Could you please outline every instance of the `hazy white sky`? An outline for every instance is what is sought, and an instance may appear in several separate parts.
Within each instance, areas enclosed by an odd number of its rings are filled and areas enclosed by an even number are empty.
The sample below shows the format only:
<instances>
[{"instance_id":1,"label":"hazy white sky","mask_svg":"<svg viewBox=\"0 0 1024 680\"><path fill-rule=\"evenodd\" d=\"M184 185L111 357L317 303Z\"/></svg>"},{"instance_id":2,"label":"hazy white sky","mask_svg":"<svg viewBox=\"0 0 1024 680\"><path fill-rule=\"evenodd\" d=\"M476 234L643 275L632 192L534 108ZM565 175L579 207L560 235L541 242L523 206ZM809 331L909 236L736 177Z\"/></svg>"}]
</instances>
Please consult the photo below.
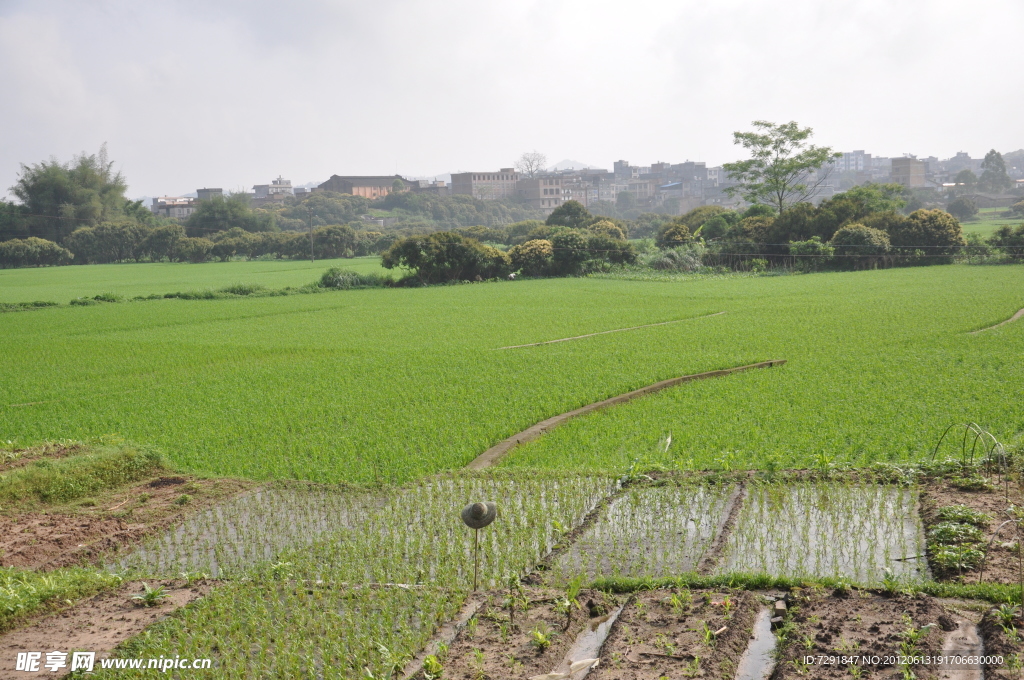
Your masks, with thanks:
<instances>
[{"instance_id":1,"label":"hazy white sky","mask_svg":"<svg viewBox=\"0 0 1024 680\"><path fill-rule=\"evenodd\" d=\"M1005 152L1024 146L1024 0L620 0L466 1L460 0L266 1L260 0L98 1L0 0L0 121L0 192L15 183L20 163L95 151L103 141L129 182L131 196L185 193L204 186L243 188L282 175L299 184L339 174L400 174L420 176L510 166L523 151L537 149L553 163L566 157L607 168L620 157L640 166L661 161L703 160L713 165L743 157L730 135L755 119L796 120L815 129L815 142L842 150L863 149L877 155L951 155L963 149L977 158L993 147Z\"/></svg>"}]
</instances>

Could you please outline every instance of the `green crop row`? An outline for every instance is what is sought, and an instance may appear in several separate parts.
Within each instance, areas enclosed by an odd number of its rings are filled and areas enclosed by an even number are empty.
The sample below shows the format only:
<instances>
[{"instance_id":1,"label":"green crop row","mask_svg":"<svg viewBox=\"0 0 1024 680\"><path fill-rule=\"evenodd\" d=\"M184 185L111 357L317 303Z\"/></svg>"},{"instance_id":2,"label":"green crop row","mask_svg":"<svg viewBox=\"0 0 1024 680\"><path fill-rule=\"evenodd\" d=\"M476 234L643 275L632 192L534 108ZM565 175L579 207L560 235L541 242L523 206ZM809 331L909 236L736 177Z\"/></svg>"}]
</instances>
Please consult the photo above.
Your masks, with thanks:
<instances>
[{"instance_id":1,"label":"green crop row","mask_svg":"<svg viewBox=\"0 0 1024 680\"><path fill-rule=\"evenodd\" d=\"M847 273L677 282L555 279L402 290L363 290L334 295L202 301L162 300L140 305L104 305L5 315L0 330L0 438L26 443L60 437L83 438L110 433L159 446L175 465L198 472L260 479L293 478L327 482L396 483L464 465L489 446L549 416L675 376L782 358L786 365L685 385L569 423L509 456L508 465L622 470L638 458L677 467L809 466L819 457L856 463L920 459L946 424L974 419L1005 440L1024 428L1018 407L1024 375L1024 323L973 336L966 332L1003 320L1023 305L1024 268L947 266ZM675 320L682 322L506 351L496 348ZM672 435L667 451L658 445Z\"/></svg>"}]
</instances>

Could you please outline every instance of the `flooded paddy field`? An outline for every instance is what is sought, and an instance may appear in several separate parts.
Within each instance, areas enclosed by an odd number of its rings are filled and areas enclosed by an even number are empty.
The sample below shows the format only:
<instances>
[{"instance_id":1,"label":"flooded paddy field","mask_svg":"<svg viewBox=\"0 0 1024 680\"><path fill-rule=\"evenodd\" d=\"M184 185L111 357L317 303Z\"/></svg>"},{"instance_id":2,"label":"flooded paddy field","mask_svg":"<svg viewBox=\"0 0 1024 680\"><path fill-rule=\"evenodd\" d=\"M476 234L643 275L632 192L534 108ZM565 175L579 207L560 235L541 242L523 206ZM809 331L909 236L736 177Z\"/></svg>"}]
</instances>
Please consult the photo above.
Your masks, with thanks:
<instances>
[{"instance_id":1,"label":"flooded paddy field","mask_svg":"<svg viewBox=\"0 0 1024 680\"><path fill-rule=\"evenodd\" d=\"M558 560L552 568L553 581L562 582L580 573L592 578L601 576L652 577L672 576L696 570L715 538L721 531L732 504L736 502L739 487L735 484L670 483L662 486L630 488L613 500L593 525L588 528Z\"/></svg>"},{"instance_id":2,"label":"flooded paddy field","mask_svg":"<svg viewBox=\"0 0 1024 680\"><path fill-rule=\"evenodd\" d=\"M879 583L887 571L901 578L920 580L928 577L922 528L917 512L917 495L914 490L897 486L873 484L836 484L825 482L798 482L785 484L750 484L736 524L728 538L723 557L717 568L719 573L742 572L785 576L833 577L864 584Z\"/></svg>"}]
</instances>

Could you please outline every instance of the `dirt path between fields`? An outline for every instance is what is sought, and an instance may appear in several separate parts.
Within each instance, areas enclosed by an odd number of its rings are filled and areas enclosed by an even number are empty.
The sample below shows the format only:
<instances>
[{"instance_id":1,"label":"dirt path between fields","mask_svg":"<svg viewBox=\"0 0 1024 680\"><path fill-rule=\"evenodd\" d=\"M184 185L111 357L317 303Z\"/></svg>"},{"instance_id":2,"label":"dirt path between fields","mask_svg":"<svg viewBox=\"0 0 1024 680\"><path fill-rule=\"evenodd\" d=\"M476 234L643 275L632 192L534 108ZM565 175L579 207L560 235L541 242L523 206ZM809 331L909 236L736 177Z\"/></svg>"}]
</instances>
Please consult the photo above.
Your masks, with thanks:
<instances>
[{"instance_id":1,"label":"dirt path between fields","mask_svg":"<svg viewBox=\"0 0 1024 680\"><path fill-rule=\"evenodd\" d=\"M586 334L547 341L495 348L501 350L531 347L563 342L597 336L600 335L652 327L667 325L717 316L727 313L724 311L715 313L694 317L663 322L647 324Z\"/></svg>"},{"instance_id":2,"label":"dirt path between fields","mask_svg":"<svg viewBox=\"0 0 1024 680\"><path fill-rule=\"evenodd\" d=\"M69 670L71 657L70 652L74 650L95 651L97 659L106 658L118 644L164 618L174 611L204 596L212 589L214 582L202 580L185 587L184 582L147 580L149 587L166 586L166 597L153 607L143 606L132 597L143 592L142 581L128 582L115 590L102 593L69 609L36 621L26 627L16 629L0 636L0 680L24 677L29 674L15 671L18 652L42 652L38 672L30 675L34 678L50 678L65 675ZM55 650L67 653L68 666L53 672L45 669L46 653Z\"/></svg>"},{"instance_id":3,"label":"dirt path between fields","mask_svg":"<svg viewBox=\"0 0 1024 680\"><path fill-rule=\"evenodd\" d=\"M1024 307L1015 313L1012 317L992 326L969 332L972 334L977 334L986 331L991 330L1016 321L1023 317L1024 317Z\"/></svg>"},{"instance_id":4,"label":"dirt path between fields","mask_svg":"<svg viewBox=\"0 0 1024 680\"><path fill-rule=\"evenodd\" d=\"M467 465L467 469L479 470L494 466L516 446L537 439L548 431L572 418L614 405L625 403L635 398L646 395L687 382L711 378L722 377L735 373L760 368L766 368L783 365L787 360L781 359L762 362L738 367L667 379L639 389L584 406L580 408L548 418L506 439L485 451Z\"/></svg>"}]
</instances>

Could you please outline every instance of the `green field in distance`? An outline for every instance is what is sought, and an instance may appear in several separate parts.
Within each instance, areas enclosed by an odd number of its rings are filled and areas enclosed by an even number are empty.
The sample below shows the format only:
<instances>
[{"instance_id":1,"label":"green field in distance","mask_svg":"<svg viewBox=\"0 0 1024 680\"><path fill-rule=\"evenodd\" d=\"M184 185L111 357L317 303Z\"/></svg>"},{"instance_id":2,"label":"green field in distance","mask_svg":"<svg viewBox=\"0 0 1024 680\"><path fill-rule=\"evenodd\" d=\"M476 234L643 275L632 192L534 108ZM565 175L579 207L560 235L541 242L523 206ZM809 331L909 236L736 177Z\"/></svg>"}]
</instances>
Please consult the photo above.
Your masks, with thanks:
<instances>
[{"instance_id":1,"label":"green field in distance","mask_svg":"<svg viewBox=\"0 0 1024 680\"><path fill-rule=\"evenodd\" d=\"M0 316L0 351L6 362L0 381L0 439L22 442L112 434L162 447L174 463L192 471L263 479L295 478L329 482L401 481L464 465L488 446L547 417L670 377L775 359L788 359L788 365L682 386L566 425L509 458L509 464L622 469L640 455L681 467L807 466L823 455L837 462L902 461L926 455L942 429L952 422L977 421L1004 439L1024 430L1020 404L1024 395L1024 322L973 336L966 332L997 323L1024 306L1024 267L953 265L873 271L661 282L584 279L551 279L407 289L374 289L255 299L145 301L11 313ZM511 351L496 348L684 318L676 323ZM658 444L670 431L674 441L668 453L657 455Z\"/></svg>"},{"instance_id":2,"label":"green field in distance","mask_svg":"<svg viewBox=\"0 0 1024 680\"><path fill-rule=\"evenodd\" d=\"M380 257L375 256L311 262L307 260L281 260L214 262L198 264L180 263L135 263L34 268L0 269L0 302L15 303L19 302L48 301L67 304L71 299L109 293L114 293L128 297L193 290L216 289L236 284L258 284L270 289L301 286L316 281L327 267L333 266L362 273L378 272L387 273L380 265ZM398 278L402 274L396 270L392 273Z\"/></svg>"}]
</instances>

